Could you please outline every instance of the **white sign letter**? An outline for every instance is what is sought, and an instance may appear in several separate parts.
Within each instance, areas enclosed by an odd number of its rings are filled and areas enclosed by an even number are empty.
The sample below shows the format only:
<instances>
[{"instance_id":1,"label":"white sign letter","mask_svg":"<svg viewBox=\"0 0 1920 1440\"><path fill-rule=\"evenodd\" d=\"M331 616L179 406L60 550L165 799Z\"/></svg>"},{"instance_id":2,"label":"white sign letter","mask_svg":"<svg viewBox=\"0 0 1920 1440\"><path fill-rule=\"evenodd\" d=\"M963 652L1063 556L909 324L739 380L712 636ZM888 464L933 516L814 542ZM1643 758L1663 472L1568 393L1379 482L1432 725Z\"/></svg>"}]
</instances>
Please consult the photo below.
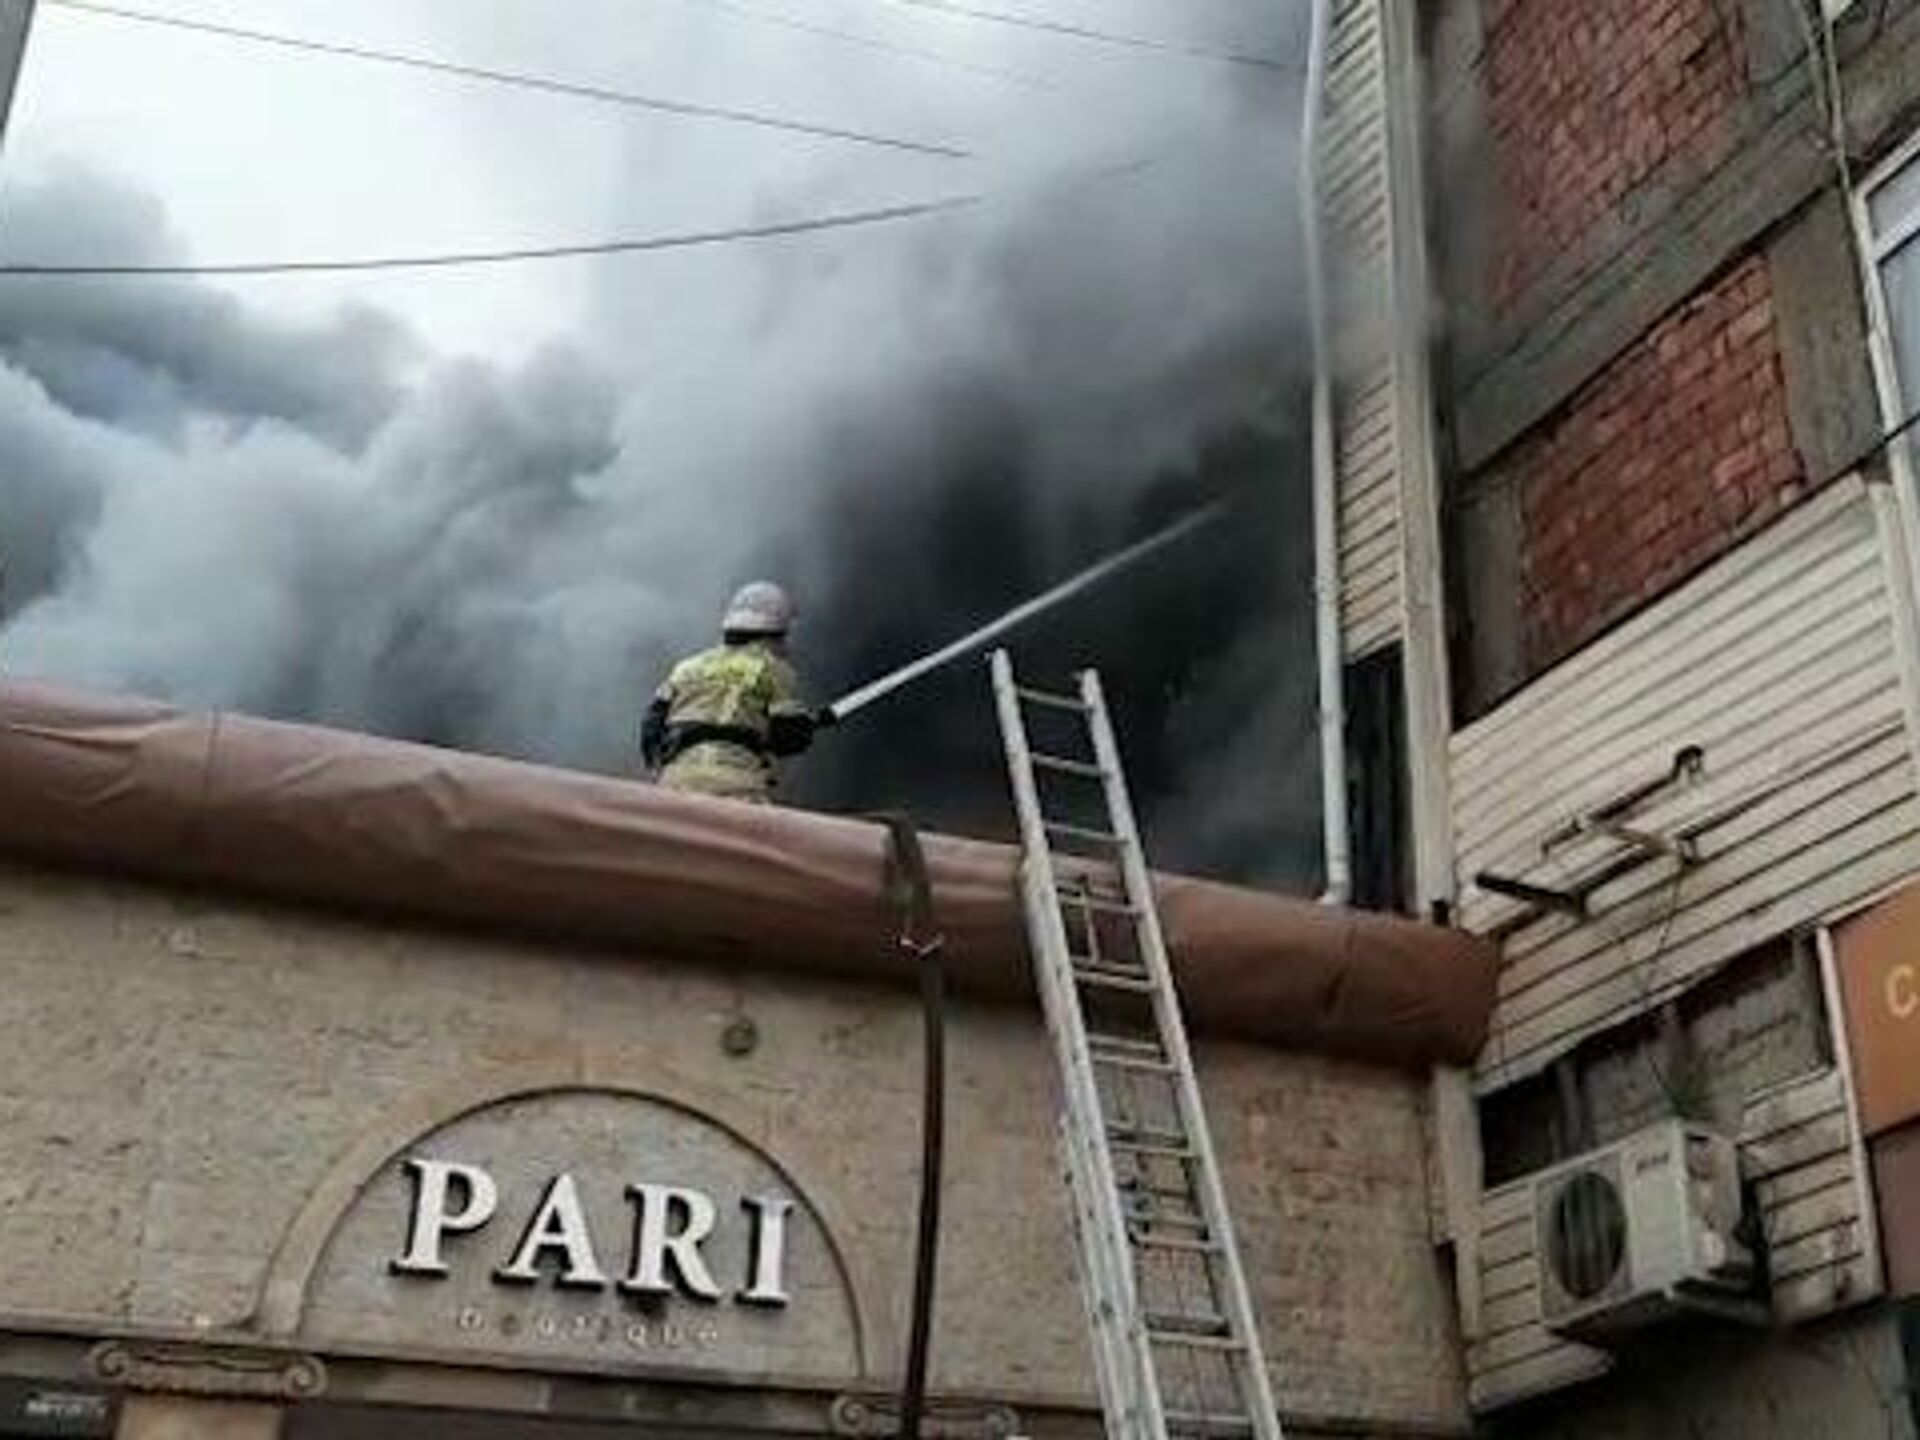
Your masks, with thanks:
<instances>
[{"instance_id":1,"label":"white sign letter","mask_svg":"<svg viewBox=\"0 0 1920 1440\"><path fill-rule=\"evenodd\" d=\"M550 1182L522 1237L510 1263L495 1270L494 1278L504 1282L532 1284L539 1280L538 1260L550 1248L558 1252L564 1264L555 1282L564 1287L598 1289L609 1283L597 1262L575 1182L570 1173L562 1172Z\"/></svg>"},{"instance_id":2,"label":"white sign letter","mask_svg":"<svg viewBox=\"0 0 1920 1440\"><path fill-rule=\"evenodd\" d=\"M1902 964L1892 969L1888 974L1885 984L1887 1006L1894 1019L1903 1020L1912 1018L1920 1008L1920 989L1916 988L1916 967L1912 964Z\"/></svg>"},{"instance_id":3,"label":"white sign letter","mask_svg":"<svg viewBox=\"0 0 1920 1440\"><path fill-rule=\"evenodd\" d=\"M698 1298L716 1301L722 1296L699 1252L698 1245L713 1232L717 1212L711 1197L694 1189L633 1183L626 1193L637 1202L636 1239L630 1275L620 1283L623 1290L639 1295L668 1295L675 1287L666 1274L669 1259L678 1275L680 1287ZM686 1211L686 1223L677 1233L669 1230L671 1212L677 1204Z\"/></svg>"},{"instance_id":4,"label":"white sign letter","mask_svg":"<svg viewBox=\"0 0 1920 1440\"><path fill-rule=\"evenodd\" d=\"M393 1272L445 1277L449 1270L441 1255L441 1242L445 1235L467 1233L479 1229L493 1216L497 1203L497 1189L491 1176L480 1167L451 1162L411 1158L404 1163L414 1179L414 1200L404 1254L389 1263ZM464 1187L464 1200L457 1213L448 1209L450 1182L456 1180Z\"/></svg>"},{"instance_id":5,"label":"white sign letter","mask_svg":"<svg viewBox=\"0 0 1920 1440\"><path fill-rule=\"evenodd\" d=\"M785 1236L787 1218L793 1208L792 1200L778 1197L746 1196L741 1201L752 1217L751 1277L747 1288L736 1296L739 1303L780 1307L791 1301L783 1282Z\"/></svg>"}]
</instances>

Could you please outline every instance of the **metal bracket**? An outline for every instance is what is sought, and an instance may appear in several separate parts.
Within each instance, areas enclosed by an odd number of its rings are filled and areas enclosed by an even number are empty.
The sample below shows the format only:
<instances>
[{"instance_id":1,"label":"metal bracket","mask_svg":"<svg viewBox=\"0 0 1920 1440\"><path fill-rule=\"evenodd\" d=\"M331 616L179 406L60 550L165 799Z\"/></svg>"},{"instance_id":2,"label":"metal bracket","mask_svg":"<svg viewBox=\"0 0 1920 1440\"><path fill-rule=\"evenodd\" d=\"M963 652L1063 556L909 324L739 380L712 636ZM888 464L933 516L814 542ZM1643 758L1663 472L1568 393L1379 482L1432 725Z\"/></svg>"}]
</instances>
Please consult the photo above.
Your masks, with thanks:
<instances>
[{"instance_id":1,"label":"metal bracket","mask_svg":"<svg viewBox=\"0 0 1920 1440\"><path fill-rule=\"evenodd\" d=\"M229 1343L200 1343L122 1339L100 1342L88 1354L88 1369L92 1377L132 1391L227 1397L295 1400L312 1399L327 1389L327 1369L319 1355Z\"/></svg>"},{"instance_id":2,"label":"metal bracket","mask_svg":"<svg viewBox=\"0 0 1920 1440\"><path fill-rule=\"evenodd\" d=\"M1677 749L1667 773L1644 782L1550 831L1540 842L1540 857L1549 860L1556 849L1577 839L1597 836L1624 847L1625 852L1564 887L1547 886L1513 875L1481 870L1473 879L1482 890L1527 904L1537 911L1551 911L1583 920L1589 917L1589 899L1596 890L1652 859L1668 858L1687 868L1700 862L1697 836L1687 833L1672 836L1628 824L1625 819L1662 791L1697 778L1705 766L1704 748L1690 744ZM1530 922L1537 915L1525 915L1505 921L1497 930L1505 934Z\"/></svg>"},{"instance_id":3,"label":"metal bracket","mask_svg":"<svg viewBox=\"0 0 1920 1440\"><path fill-rule=\"evenodd\" d=\"M1594 834L1616 841L1651 858L1671 857L1684 865L1696 864L1699 859L1697 840L1691 836L1673 837L1590 816L1581 821L1583 833Z\"/></svg>"},{"instance_id":4,"label":"metal bracket","mask_svg":"<svg viewBox=\"0 0 1920 1440\"><path fill-rule=\"evenodd\" d=\"M1579 894L1539 885L1518 878L1482 870L1475 875L1475 883L1484 890L1546 909L1584 919L1588 913L1585 897Z\"/></svg>"},{"instance_id":5,"label":"metal bracket","mask_svg":"<svg viewBox=\"0 0 1920 1440\"><path fill-rule=\"evenodd\" d=\"M1702 746L1688 744L1675 751L1667 773L1641 783L1548 833L1541 841L1541 854L1548 855L1556 848L1590 834L1600 833L1644 849L1654 840L1663 841L1655 853L1677 854L1672 842L1626 826L1620 822L1657 795L1677 785L1697 779L1704 769L1705 753Z\"/></svg>"},{"instance_id":6,"label":"metal bracket","mask_svg":"<svg viewBox=\"0 0 1920 1440\"><path fill-rule=\"evenodd\" d=\"M1022 1433L1021 1416L1010 1407L993 1403L940 1399L930 1402L926 1417L929 1440L1011 1440ZM899 1400L892 1396L843 1394L835 1398L829 1410L829 1431L833 1435L853 1440L889 1440L897 1434L901 1413Z\"/></svg>"}]
</instances>

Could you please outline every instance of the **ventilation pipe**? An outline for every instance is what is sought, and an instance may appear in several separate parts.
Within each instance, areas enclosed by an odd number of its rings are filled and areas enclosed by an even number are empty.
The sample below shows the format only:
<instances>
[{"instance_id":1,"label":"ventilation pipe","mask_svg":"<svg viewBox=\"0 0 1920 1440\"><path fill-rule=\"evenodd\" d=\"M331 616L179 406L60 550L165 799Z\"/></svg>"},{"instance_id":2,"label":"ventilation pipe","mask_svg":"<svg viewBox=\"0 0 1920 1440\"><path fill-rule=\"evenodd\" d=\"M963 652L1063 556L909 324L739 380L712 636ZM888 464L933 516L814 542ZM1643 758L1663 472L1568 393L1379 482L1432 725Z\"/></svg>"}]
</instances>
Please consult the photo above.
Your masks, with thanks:
<instances>
[{"instance_id":1,"label":"ventilation pipe","mask_svg":"<svg viewBox=\"0 0 1920 1440\"><path fill-rule=\"evenodd\" d=\"M1351 831L1347 799L1346 710L1340 607L1341 588L1329 309L1321 228L1319 166L1331 0L1312 0L1308 66L1298 177L1313 362L1312 413L1312 491L1315 558L1316 642L1318 657L1324 851L1326 886L1322 899L1329 904L1346 904L1352 893Z\"/></svg>"}]
</instances>

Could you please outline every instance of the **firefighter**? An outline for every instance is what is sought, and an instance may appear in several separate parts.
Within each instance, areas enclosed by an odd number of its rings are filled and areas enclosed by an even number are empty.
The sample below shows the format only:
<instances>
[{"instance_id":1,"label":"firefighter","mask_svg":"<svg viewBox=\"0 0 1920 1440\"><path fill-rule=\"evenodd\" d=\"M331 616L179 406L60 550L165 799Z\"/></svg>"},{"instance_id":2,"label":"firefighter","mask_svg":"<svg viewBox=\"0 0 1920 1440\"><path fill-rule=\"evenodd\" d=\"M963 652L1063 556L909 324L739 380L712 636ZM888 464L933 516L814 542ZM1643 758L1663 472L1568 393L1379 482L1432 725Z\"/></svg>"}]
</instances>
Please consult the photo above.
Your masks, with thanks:
<instances>
[{"instance_id":1,"label":"firefighter","mask_svg":"<svg viewBox=\"0 0 1920 1440\"><path fill-rule=\"evenodd\" d=\"M666 788L759 803L769 802L777 780L777 760L806 751L820 725L831 722L831 712L814 713L803 701L795 672L785 656L785 640L794 618L794 606L783 588L770 582L758 581L743 586L731 600L722 621L722 644L678 662L658 690L646 714L642 732L642 754L647 765Z\"/></svg>"}]
</instances>

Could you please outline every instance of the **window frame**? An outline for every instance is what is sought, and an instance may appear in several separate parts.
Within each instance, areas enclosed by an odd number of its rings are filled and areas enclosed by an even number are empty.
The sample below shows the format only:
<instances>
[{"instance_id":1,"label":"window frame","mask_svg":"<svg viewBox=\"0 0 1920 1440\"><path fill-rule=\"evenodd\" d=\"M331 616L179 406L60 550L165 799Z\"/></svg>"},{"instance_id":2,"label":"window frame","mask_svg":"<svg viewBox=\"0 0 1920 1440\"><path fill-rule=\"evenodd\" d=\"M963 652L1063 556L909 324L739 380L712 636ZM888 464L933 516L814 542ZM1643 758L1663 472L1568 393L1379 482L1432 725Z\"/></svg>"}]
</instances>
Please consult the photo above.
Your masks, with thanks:
<instances>
[{"instance_id":1,"label":"window frame","mask_svg":"<svg viewBox=\"0 0 1920 1440\"><path fill-rule=\"evenodd\" d=\"M1898 177L1920 169L1920 130L1914 131L1858 181L1847 198L1854 228L1867 319L1868 343L1883 431L1890 431L1920 413L1920 373L1903 378L1899 373L1884 277L1885 262L1906 247L1920 244L1920 197L1909 212L1898 217L1883 235L1874 224L1870 205L1879 192ZM1885 446L1885 457L1891 477L1912 579L1920 583L1920 477L1916 477L1915 450L1920 444L1920 426L1913 428L1907 441Z\"/></svg>"}]
</instances>

